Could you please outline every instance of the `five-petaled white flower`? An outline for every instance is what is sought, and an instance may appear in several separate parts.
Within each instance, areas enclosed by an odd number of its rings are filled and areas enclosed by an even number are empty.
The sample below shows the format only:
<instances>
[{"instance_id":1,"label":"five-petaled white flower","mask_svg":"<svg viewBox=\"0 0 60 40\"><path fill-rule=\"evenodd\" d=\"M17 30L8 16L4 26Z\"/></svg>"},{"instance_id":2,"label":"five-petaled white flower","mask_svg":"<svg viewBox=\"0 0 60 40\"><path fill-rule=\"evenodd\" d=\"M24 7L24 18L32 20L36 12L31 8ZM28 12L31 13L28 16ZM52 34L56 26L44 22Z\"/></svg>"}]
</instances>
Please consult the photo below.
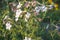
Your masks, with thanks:
<instances>
[{"instance_id":1,"label":"five-petaled white flower","mask_svg":"<svg viewBox=\"0 0 60 40\"><path fill-rule=\"evenodd\" d=\"M6 25L6 29L10 30L10 29L12 26L9 21L8 23L7 21Z\"/></svg>"}]
</instances>

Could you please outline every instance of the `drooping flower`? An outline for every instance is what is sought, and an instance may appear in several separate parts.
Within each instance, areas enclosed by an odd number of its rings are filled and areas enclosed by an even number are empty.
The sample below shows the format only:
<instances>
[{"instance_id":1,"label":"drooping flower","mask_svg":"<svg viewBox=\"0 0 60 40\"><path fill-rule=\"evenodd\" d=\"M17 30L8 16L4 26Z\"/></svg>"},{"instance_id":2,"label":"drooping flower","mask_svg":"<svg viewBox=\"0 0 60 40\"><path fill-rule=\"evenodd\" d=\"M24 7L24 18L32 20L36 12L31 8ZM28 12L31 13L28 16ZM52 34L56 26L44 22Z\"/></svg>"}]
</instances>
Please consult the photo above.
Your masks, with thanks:
<instances>
[{"instance_id":1,"label":"drooping flower","mask_svg":"<svg viewBox=\"0 0 60 40\"><path fill-rule=\"evenodd\" d=\"M10 22L7 22L6 25L6 29L10 30L12 26Z\"/></svg>"}]
</instances>

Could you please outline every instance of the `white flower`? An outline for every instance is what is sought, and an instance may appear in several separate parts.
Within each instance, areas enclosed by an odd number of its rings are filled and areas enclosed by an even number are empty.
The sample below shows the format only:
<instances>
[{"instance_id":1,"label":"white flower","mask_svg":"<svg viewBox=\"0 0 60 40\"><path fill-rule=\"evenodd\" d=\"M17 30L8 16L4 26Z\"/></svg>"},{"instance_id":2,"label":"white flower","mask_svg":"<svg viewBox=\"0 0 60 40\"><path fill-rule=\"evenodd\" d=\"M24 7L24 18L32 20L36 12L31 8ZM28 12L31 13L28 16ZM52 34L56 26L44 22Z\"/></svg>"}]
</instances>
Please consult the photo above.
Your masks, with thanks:
<instances>
[{"instance_id":1,"label":"white flower","mask_svg":"<svg viewBox=\"0 0 60 40\"><path fill-rule=\"evenodd\" d=\"M19 8L23 5L19 2L19 5L18 3L17 8Z\"/></svg>"},{"instance_id":2,"label":"white flower","mask_svg":"<svg viewBox=\"0 0 60 40\"><path fill-rule=\"evenodd\" d=\"M53 7L53 5L49 5L49 8L47 9L52 9Z\"/></svg>"},{"instance_id":3,"label":"white flower","mask_svg":"<svg viewBox=\"0 0 60 40\"><path fill-rule=\"evenodd\" d=\"M31 14L28 12L27 13L25 16L28 20Z\"/></svg>"},{"instance_id":4,"label":"white flower","mask_svg":"<svg viewBox=\"0 0 60 40\"><path fill-rule=\"evenodd\" d=\"M25 13L25 21L27 22L30 17L30 15L31 15L28 11L26 15Z\"/></svg>"},{"instance_id":5,"label":"white flower","mask_svg":"<svg viewBox=\"0 0 60 40\"><path fill-rule=\"evenodd\" d=\"M18 16L22 13L21 9L17 9L19 10L16 10L16 16L14 17L20 17Z\"/></svg>"},{"instance_id":6,"label":"white flower","mask_svg":"<svg viewBox=\"0 0 60 40\"><path fill-rule=\"evenodd\" d=\"M28 40L28 36L27 38L26 36L24 40Z\"/></svg>"},{"instance_id":7,"label":"white flower","mask_svg":"<svg viewBox=\"0 0 60 40\"><path fill-rule=\"evenodd\" d=\"M39 13L41 9L41 8L42 7L39 6L35 7L36 14L37 13Z\"/></svg>"},{"instance_id":8,"label":"white flower","mask_svg":"<svg viewBox=\"0 0 60 40\"><path fill-rule=\"evenodd\" d=\"M44 5L42 6L41 7L41 11L43 12L47 11L47 7Z\"/></svg>"},{"instance_id":9,"label":"white flower","mask_svg":"<svg viewBox=\"0 0 60 40\"><path fill-rule=\"evenodd\" d=\"M18 21L18 18L15 18L15 21Z\"/></svg>"},{"instance_id":10,"label":"white flower","mask_svg":"<svg viewBox=\"0 0 60 40\"><path fill-rule=\"evenodd\" d=\"M7 21L6 25L6 29L10 30L10 29L12 26L9 21L8 23Z\"/></svg>"},{"instance_id":11,"label":"white flower","mask_svg":"<svg viewBox=\"0 0 60 40\"><path fill-rule=\"evenodd\" d=\"M47 6L46 8L41 11L43 12L47 11Z\"/></svg>"},{"instance_id":12,"label":"white flower","mask_svg":"<svg viewBox=\"0 0 60 40\"><path fill-rule=\"evenodd\" d=\"M24 40L31 40L31 38L27 37L26 36Z\"/></svg>"},{"instance_id":13,"label":"white flower","mask_svg":"<svg viewBox=\"0 0 60 40\"><path fill-rule=\"evenodd\" d=\"M31 38L28 38L28 40L31 40Z\"/></svg>"},{"instance_id":14,"label":"white flower","mask_svg":"<svg viewBox=\"0 0 60 40\"><path fill-rule=\"evenodd\" d=\"M22 12L21 8L20 10L19 8L17 11L16 9L16 14L15 18L18 18L14 20L17 21Z\"/></svg>"}]
</instances>

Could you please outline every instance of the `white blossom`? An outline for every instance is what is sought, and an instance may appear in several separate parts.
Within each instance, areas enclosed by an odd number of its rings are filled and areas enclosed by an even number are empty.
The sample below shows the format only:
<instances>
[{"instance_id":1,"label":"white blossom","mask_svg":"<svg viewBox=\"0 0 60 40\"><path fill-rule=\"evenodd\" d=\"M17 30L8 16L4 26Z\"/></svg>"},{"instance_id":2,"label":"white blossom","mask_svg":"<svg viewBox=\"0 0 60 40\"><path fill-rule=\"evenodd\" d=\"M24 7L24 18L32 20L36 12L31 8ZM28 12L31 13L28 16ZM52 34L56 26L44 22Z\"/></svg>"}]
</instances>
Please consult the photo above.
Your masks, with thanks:
<instances>
[{"instance_id":1,"label":"white blossom","mask_svg":"<svg viewBox=\"0 0 60 40\"><path fill-rule=\"evenodd\" d=\"M28 38L28 40L31 40L31 38Z\"/></svg>"},{"instance_id":2,"label":"white blossom","mask_svg":"<svg viewBox=\"0 0 60 40\"><path fill-rule=\"evenodd\" d=\"M49 8L47 9L52 9L53 7L53 5L49 5Z\"/></svg>"},{"instance_id":3,"label":"white blossom","mask_svg":"<svg viewBox=\"0 0 60 40\"><path fill-rule=\"evenodd\" d=\"M19 8L23 5L19 2L19 5L18 3L17 8Z\"/></svg>"},{"instance_id":4,"label":"white blossom","mask_svg":"<svg viewBox=\"0 0 60 40\"><path fill-rule=\"evenodd\" d=\"M39 13L41 9L41 8L42 7L39 6L35 7L36 14L37 13Z\"/></svg>"},{"instance_id":5,"label":"white blossom","mask_svg":"<svg viewBox=\"0 0 60 40\"><path fill-rule=\"evenodd\" d=\"M31 40L31 38L27 37L26 36L24 40Z\"/></svg>"},{"instance_id":6,"label":"white blossom","mask_svg":"<svg viewBox=\"0 0 60 40\"><path fill-rule=\"evenodd\" d=\"M10 30L10 29L12 26L9 21L8 23L7 21L6 25L6 29Z\"/></svg>"},{"instance_id":7,"label":"white blossom","mask_svg":"<svg viewBox=\"0 0 60 40\"><path fill-rule=\"evenodd\" d=\"M15 21L18 21L18 18L15 18Z\"/></svg>"},{"instance_id":8,"label":"white blossom","mask_svg":"<svg viewBox=\"0 0 60 40\"><path fill-rule=\"evenodd\" d=\"M30 15L31 15L28 11L26 15L25 13L25 21L27 22L30 17Z\"/></svg>"},{"instance_id":9,"label":"white blossom","mask_svg":"<svg viewBox=\"0 0 60 40\"><path fill-rule=\"evenodd\" d=\"M43 12L47 11L47 6L46 8L41 11Z\"/></svg>"},{"instance_id":10,"label":"white blossom","mask_svg":"<svg viewBox=\"0 0 60 40\"><path fill-rule=\"evenodd\" d=\"M44 5L42 6L41 7L41 11L43 12L47 11L47 7Z\"/></svg>"},{"instance_id":11,"label":"white blossom","mask_svg":"<svg viewBox=\"0 0 60 40\"><path fill-rule=\"evenodd\" d=\"M19 16L21 15L22 11L23 10L20 9L16 10L15 21L18 21Z\"/></svg>"},{"instance_id":12,"label":"white blossom","mask_svg":"<svg viewBox=\"0 0 60 40\"><path fill-rule=\"evenodd\" d=\"M31 14L28 12L27 13L25 16L28 20Z\"/></svg>"},{"instance_id":13,"label":"white blossom","mask_svg":"<svg viewBox=\"0 0 60 40\"><path fill-rule=\"evenodd\" d=\"M23 12L21 11L23 10L19 9L17 10L16 11L16 16L14 17L19 17L19 15Z\"/></svg>"}]
</instances>

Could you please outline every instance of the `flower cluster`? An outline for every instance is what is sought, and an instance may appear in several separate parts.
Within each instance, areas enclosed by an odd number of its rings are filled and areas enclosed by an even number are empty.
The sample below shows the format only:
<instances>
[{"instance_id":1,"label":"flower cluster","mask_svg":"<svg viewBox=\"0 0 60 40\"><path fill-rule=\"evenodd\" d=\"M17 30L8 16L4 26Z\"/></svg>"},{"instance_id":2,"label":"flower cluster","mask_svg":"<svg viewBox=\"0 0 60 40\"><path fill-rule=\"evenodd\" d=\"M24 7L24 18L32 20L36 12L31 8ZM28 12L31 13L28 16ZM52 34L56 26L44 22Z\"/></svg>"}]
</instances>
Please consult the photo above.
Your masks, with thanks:
<instances>
[{"instance_id":1,"label":"flower cluster","mask_svg":"<svg viewBox=\"0 0 60 40\"><path fill-rule=\"evenodd\" d=\"M7 36L9 36L9 35L13 37L11 38L12 40L16 40L14 38L16 38L15 36L17 36L17 37L20 36L19 38L16 39L19 40L19 39L22 40L22 39L20 39L20 37L22 38L22 37L25 37L24 40L40 40L40 39L43 40L44 38L42 39L42 37L41 38L40 37L38 37L38 35L42 35L43 32L45 32L45 33L49 31L49 33L48 33L49 35L51 34L49 34L51 31L50 31L50 28L53 28L49 26L52 26L53 23L52 21L53 21L53 19L51 19L53 17L55 19L52 15L54 15L54 14L49 15L50 14L49 11L51 12L50 10L53 10L54 11L55 8L56 8L56 10L58 9L58 5L53 3L52 0L47 1L49 2L50 4L47 4L46 3L44 4L44 3L40 3L37 1L36 0L32 0L32 1L23 1L21 0L20 2L19 1L15 3L15 2L9 3L8 7L10 8L6 10L9 11L6 14L5 11L4 11L5 14L3 15L2 19L3 19L3 28L5 26L5 28L6 30L5 30L7 32L9 31L10 33L9 32ZM55 25L54 27L56 26L56 28L54 30L57 29L57 31L59 31L60 32L60 25L57 25L57 26ZM45 18L48 18L46 21ZM43 34L44 36L45 34ZM35 37L36 39L34 39ZM6 33L3 33L6 34ZM44 30L42 31L42 30ZM16 32L18 32L16 33ZM38 33L38 32L40 32ZM10 12L10 13L9 12ZM53 13L53 12L52 12ZM48 13L48 14L47 13ZM46 15L47 14L47 15ZM51 20L50 20L51 19ZM51 22L50 21L51 21ZM52 24L51 24L52 23ZM52 29L51 29L52 30ZM18 35L17 34L18 34ZM13 36L12 36L13 35ZM21 36L20 35L21 35ZM37 36L37 37L36 36ZM38 37L38 38L37 37Z\"/></svg>"},{"instance_id":2,"label":"flower cluster","mask_svg":"<svg viewBox=\"0 0 60 40\"><path fill-rule=\"evenodd\" d=\"M23 16L26 22L28 22L29 19L32 14L34 14L36 16L40 14L40 12L44 12L43 13L54 8L54 6L57 7L59 6L51 4L50 5L46 4L42 4L35 0L31 0L33 1L26 1L23 3L20 2L16 3L9 3L9 4L11 7L10 6L11 10L15 13L15 20L16 22L20 19L18 18ZM11 26L11 25L8 21L6 24L6 27L10 26L9 28L5 28L8 29L10 30ZM3 19L7 19L7 15L6 17ZM51 3L50 0L49 2Z\"/></svg>"}]
</instances>

